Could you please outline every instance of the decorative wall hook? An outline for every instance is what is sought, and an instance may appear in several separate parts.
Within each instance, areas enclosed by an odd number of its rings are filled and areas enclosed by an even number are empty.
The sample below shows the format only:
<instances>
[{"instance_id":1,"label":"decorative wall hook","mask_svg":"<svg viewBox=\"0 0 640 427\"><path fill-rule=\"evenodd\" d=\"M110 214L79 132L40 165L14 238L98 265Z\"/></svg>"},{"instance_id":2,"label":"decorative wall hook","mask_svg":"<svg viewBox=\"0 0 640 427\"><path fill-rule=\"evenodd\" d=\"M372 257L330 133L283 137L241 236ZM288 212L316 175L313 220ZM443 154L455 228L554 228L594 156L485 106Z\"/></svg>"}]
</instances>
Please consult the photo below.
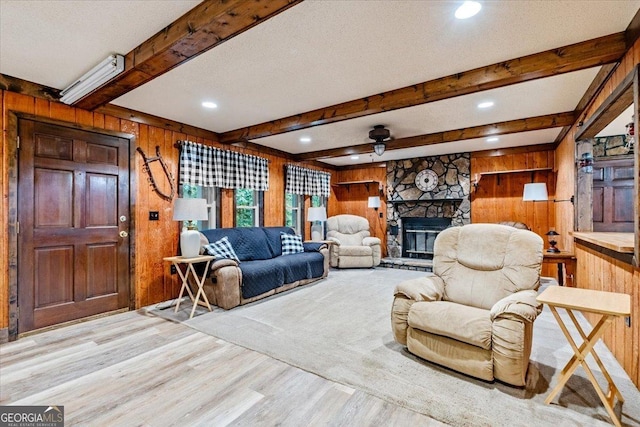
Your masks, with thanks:
<instances>
[{"instance_id":1,"label":"decorative wall hook","mask_svg":"<svg viewBox=\"0 0 640 427\"><path fill-rule=\"evenodd\" d=\"M156 157L147 157L143 150L138 146L137 151L141 154L144 161L143 171L149 175L147 179L151 187L159 196L166 200L170 201L173 199L175 192L173 177L168 167L162 157L160 151L160 147L156 146ZM159 161L162 167L164 174L168 180L171 191L169 195L165 193L159 188L150 168L150 164L156 161Z\"/></svg>"}]
</instances>

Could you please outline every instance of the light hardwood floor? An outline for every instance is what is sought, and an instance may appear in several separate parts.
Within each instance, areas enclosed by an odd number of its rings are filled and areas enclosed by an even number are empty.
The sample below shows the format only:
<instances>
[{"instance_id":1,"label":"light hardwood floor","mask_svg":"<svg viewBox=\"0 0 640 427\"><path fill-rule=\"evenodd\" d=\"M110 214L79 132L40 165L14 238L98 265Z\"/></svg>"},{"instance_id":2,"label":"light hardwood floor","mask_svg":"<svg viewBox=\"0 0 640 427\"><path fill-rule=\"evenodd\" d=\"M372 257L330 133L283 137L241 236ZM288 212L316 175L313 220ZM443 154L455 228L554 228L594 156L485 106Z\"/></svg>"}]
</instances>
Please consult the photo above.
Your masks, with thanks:
<instances>
[{"instance_id":1,"label":"light hardwood floor","mask_svg":"<svg viewBox=\"0 0 640 427\"><path fill-rule=\"evenodd\" d=\"M312 425L335 426L437 426L441 423L358 390L330 381L257 352L214 338L183 325L148 315L140 311L118 314L45 332L0 345L0 405L64 405L66 425L97 426L163 426L167 425L238 426L307 426Z\"/></svg>"}]
</instances>

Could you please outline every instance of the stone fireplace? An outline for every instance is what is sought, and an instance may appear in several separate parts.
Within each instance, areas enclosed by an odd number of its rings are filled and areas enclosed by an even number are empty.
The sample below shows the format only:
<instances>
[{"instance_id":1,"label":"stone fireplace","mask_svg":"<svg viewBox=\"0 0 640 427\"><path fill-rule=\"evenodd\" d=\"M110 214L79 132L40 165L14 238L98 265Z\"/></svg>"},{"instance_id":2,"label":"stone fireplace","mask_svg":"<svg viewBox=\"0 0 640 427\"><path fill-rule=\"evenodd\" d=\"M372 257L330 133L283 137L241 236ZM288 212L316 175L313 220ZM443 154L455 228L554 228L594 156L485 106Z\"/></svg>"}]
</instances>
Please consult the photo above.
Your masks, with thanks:
<instances>
[{"instance_id":1,"label":"stone fireplace","mask_svg":"<svg viewBox=\"0 0 640 427\"><path fill-rule=\"evenodd\" d=\"M458 153L446 155L393 161L387 162L387 228L388 256L392 258L398 257L432 259L433 243L438 232L450 225L461 225L470 223L470 153ZM433 171L427 173L431 179L427 182L418 180L419 187L416 183L416 178L424 170Z\"/></svg>"}]
</instances>

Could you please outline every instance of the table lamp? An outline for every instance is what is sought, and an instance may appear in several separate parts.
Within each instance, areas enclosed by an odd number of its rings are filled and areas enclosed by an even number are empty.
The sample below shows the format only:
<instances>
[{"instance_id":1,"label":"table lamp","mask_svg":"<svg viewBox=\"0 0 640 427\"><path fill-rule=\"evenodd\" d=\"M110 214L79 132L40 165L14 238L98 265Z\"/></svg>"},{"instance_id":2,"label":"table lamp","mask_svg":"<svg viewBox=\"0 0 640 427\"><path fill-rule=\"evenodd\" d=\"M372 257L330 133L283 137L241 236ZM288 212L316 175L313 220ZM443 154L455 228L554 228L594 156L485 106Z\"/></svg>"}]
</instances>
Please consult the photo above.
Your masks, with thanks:
<instances>
[{"instance_id":1,"label":"table lamp","mask_svg":"<svg viewBox=\"0 0 640 427\"><path fill-rule=\"evenodd\" d=\"M323 224L327 218L326 207L309 207L307 214L307 221L312 222L311 231L311 240L316 241L321 241L324 235Z\"/></svg>"},{"instance_id":2,"label":"table lamp","mask_svg":"<svg viewBox=\"0 0 640 427\"><path fill-rule=\"evenodd\" d=\"M199 256L200 250L200 234L197 229L196 224L192 221L203 220L208 220L208 215L206 201L205 199L187 198L176 198L174 206L173 220L178 221L188 221L188 225L182 229L180 237L180 247L181 253L184 258L191 258Z\"/></svg>"},{"instance_id":3,"label":"table lamp","mask_svg":"<svg viewBox=\"0 0 640 427\"><path fill-rule=\"evenodd\" d=\"M559 253L560 251L556 246L559 233L556 232L555 229L551 228L546 234L549 243L549 247L546 251L550 253Z\"/></svg>"}]
</instances>

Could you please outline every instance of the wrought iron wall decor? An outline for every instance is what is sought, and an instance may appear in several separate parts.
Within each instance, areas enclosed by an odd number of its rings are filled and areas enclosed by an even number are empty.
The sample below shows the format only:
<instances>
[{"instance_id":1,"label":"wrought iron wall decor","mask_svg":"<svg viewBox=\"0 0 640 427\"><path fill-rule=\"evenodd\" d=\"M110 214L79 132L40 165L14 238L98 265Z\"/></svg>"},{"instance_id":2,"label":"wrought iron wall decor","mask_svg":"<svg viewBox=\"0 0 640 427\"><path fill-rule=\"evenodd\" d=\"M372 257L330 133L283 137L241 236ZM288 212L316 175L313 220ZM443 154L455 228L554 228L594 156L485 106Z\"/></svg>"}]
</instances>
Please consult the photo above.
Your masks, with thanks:
<instances>
[{"instance_id":1,"label":"wrought iron wall decor","mask_svg":"<svg viewBox=\"0 0 640 427\"><path fill-rule=\"evenodd\" d=\"M162 198L168 201L172 200L175 193L175 189L173 177L167 165L163 159L160 152L160 147L156 146L156 157L148 157L139 146L136 150L141 154L144 161L143 171L148 174L147 180L154 191ZM156 161L159 161L162 167L162 169L170 185L170 194L167 194L159 188L151 170L150 164Z\"/></svg>"}]
</instances>

